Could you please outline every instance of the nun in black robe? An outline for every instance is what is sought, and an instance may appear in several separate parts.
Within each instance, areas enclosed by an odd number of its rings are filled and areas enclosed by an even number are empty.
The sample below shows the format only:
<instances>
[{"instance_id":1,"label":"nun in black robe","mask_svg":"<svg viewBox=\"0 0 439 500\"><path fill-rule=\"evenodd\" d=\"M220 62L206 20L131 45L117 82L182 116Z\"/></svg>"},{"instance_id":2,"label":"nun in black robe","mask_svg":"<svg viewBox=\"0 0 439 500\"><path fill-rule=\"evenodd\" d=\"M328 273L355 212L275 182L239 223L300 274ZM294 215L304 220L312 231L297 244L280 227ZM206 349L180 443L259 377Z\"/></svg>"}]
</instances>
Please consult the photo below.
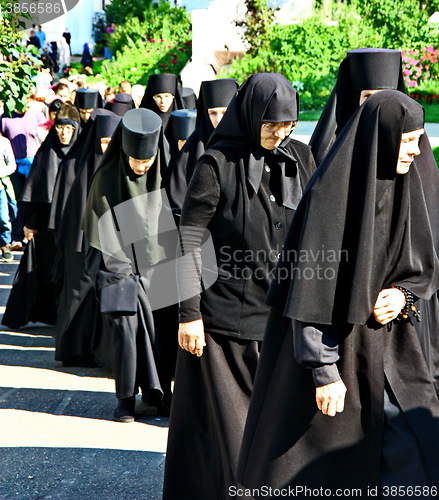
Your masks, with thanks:
<instances>
[{"instance_id":1,"label":"nun in black robe","mask_svg":"<svg viewBox=\"0 0 439 500\"><path fill-rule=\"evenodd\" d=\"M40 322L52 325L56 322L57 296L57 291L52 279L52 268L57 252L53 234L49 229L49 220L56 178L61 164L73 152L80 129L80 119L78 111L72 104L64 103L57 113L55 123L37 152L30 172L22 193L22 200L25 204L24 221L26 230L35 230L34 237L30 239L19 265L2 320L2 324L14 328L18 328L30 322ZM73 134L68 144L62 144L60 140L61 132L57 132L57 128L68 125L74 128Z\"/></svg>"},{"instance_id":2,"label":"nun in black robe","mask_svg":"<svg viewBox=\"0 0 439 500\"><path fill-rule=\"evenodd\" d=\"M155 283L154 279L158 265L175 256L175 246L169 245L161 236L162 225L175 229L169 205L164 194L163 180L169 159L160 118L150 110L136 109L126 113L114 134L111 142L92 180L84 217L83 228L89 247L87 251L87 271L94 280L99 297L101 313L111 332L110 344L118 405L114 414L115 419L122 422L133 422L135 414L135 397L140 388L143 394L161 394L165 391L159 378L160 344L155 328L152 311L155 307L152 303L155 288L162 287L162 293L166 294L167 283ZM139 162L143 165L140 170L136 166Z\"/></svg>"},{"instance_id":3,"label":"nun in black robe","mask_svg":"<svg viewBox=\"0 0 439 500\"><path fill-rule=\"evenodd\" d=\"M215 128L213 123L209 115L209 109L218 108L227 108L231 100L236 93L238 87L238 83L236 79L217 79L219 80L205 81L201 82L199 98L197 101L197 113L196 128L180 151L171 158L170 171L170 192L171 202L174 213L177 217L181 217L181 210L186 192L196 164L201 155L204 153L207 143Z\"/></svg>"},{"instance_id":4,"label":"nun in black robe","mask_svg":"<svg viewBox=\"0 0 439 500\"><path fill-rule=\"evenodd\" d=\"M122 117L126 112L130 110L135 108L133 97L129 94L123 93L117 93L115 97L114 101L105 103L104 108L111 111L117 115Z\"/></svg>"},{"instance_id":5,"label":"nun in black robe","mask_svg":"<svg viewBox=\"0 0 439 500\"><path fill-rule=\"evenodd\" d=\"M104 138L106 145L122 119L110 111L103 109L95 109L87 125L91 124L85 144L82 149L82 155L71 174L73 181L64 201L58 199L62 208L54 222L55 238L60 264L60 288L58 312L56 326L56 342L55 359L62 362L64 366L112 366L107 346L102 343L102 321L92 280L85 270L84 238L81 226L91 179L103 154L101 142Z\"/></svg>"},{"instance_id":6,"label":"nun in black robe","mask_svg":"<svg viewBox=\"0 0 439 500\"><path fill-rule=\"evenodd\" d=\"M271 308L240 454L238 476L246 487L292 488L298 497L305 497L305 487L327 489L333 497L337 488L359 488L363 497L373 488L376 496L389 496L391 486L423 488L424 498L432 498L439 481L439 401L410 316L392 313L393 321L382 324L373 313L380 292L398 294L403 290L407 306L411 296L427 299L438 286L438 263L416 158L405 175L396 174L403 134L423 128L423 107L399 91L385 90L370 97L348 122L306 188L291 225L268 297ZM344 384L347 389L344 405L332 418L316 407L317 391ZM420 152L417 144L411 158Z\"/></svg>"},{"instance_id":7,"label":"nun in black robe","mask_svg":"<svg viewBox=\"0 0 439 500\"><path fill-rule=\"evenodd\" d=\"M181 90L176 75L167 73L152 75L149 77L145 92L139 108L145 108L151 110L160 116L163 122L164 132L169 144L171 151L178 152L178 147L177 140L174 136L170 119L172 111L180 109L185 109L185 104L182 97ZM173 95L172 104L166 109L160 109L162 103L154 98L159 94L168 93Z\"/></svg>"},{"instance_id":8,"label":"nun in black robe","mask_svg":"<svg viewBox=\"0 0 439 500\"><path fill-rule=\"evenodd\" d=\"M84 127L90 118L92 111L97 108L103 108L103 101L102 97L97 89L91 88L80 88L75 91L75 105L78 109L80 114L81 120L81 127Z\"/></svg>"},{"instance_id":9,"label":"nun in black robe","mask_svg":"<svg viewBox=\"0 0 439 500\"><path fill-rule=\"evenodd\" d=\"M264 301L288 226L315 165L308 146L289 137L299 112L299 97L288 81L280 74L262 73L250 77L236 93L198 163L189 185L182 213L180 229L183 249L190 259L192 251L198 267L198 250L206 228L211 234L219 274L216 282L209 289L203 277L201 295L200 288L196 268L182 266L179 271L179 286L183 297L190 297L180 303L180 320L179 343L183 347L178 354L166 460L163 499L168 500L198 500L228 498L228 489L236 484L236 470L239 448L256 370L268 309ZM269 142L262 142L266 127L270 127Z\"/></svg>"},{"instance_id":10,"label":"nun in black robe","mask_svg":"<svg viewBox=\"0 0 439 500\"><path fill-rule=\"evenodd\" d=\"M401 52L397 50L374 48L362 48L349 51L340 66L336 84L317 124L310 141L310 145L317 165L320 164L333 142L360 104L360 96L362 91L375 91L379 89L395 89L406 93L402 68ZM431 222L436 251L439 256L439 172L427 134L425 132L421 138L420 147L422 153L417 160L417 165ZM439 307L438 292L427 301L419 300L418 307L423 320L415 323L429 368L435 379L435 384L439 395L439 333L436 326L439 321Z\"/></svg>"}]
</instances>

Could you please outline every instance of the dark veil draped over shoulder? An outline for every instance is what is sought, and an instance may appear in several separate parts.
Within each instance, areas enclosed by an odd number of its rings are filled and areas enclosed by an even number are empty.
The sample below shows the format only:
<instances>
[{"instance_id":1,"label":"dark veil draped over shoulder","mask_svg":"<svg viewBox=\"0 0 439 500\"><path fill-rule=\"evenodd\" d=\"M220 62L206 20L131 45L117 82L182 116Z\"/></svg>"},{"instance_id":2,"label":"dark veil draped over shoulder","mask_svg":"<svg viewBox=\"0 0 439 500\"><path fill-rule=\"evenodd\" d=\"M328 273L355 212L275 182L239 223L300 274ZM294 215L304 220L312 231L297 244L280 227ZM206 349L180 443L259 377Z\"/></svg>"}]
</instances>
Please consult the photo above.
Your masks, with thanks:
<instances>
[{"instance_id":1,"label":"dark veil draped over shoulder","mask_svg":"<svg viewBox=\"0 0 439 500\"><path fill-rule=\"evenodd\" d=\"M401 92L385 90L369 97L348 122L308 185L293 220L269 295L269 304L283 310L285 315L308 323L331 324L336 323L365 324L370 316L378 294L385 287L400 284L422 299L429 299L439 285L438 262L434 247L430 221L416 160L412 164L408 173L404 175L396 174L396 168L402 133L423 128L423 107Z\"/></svg>"},{"instance_id":2,"label":"dark veil draped over shoulder","mask_svg":"<svg viewBox=\"0 0 439 500\"><path fill-rule=\"evenodd\" d=\"M36 153L31 169L22 194L22 201L29 202L40 202L51 203L52 201L59 165L69 153L73 149L81 131L79 114L76 108L68 103L64 103L58 111L55 120L55 124L50 130L46 138ZM56 125L72 125L74 129L73 137L68 145L61 144L56 131Z\"/></svg>"},{"instance_id":3,"label":"dark veil draped over shoulder","mask_svg":"<svg viewBox=\"0 0 439 500\"><path fill-rule=\"evenodd\" d=\"M298 118L299 108L299 95L285 78L279 73L258 73L247 79L245 83L241 85L236 94L232 99L221 121L214 131L208 142L206 154L212 154L212 150L242 150L242 157L247 178L254 191L258 192L265 162L279 166L282 172L281 179L281 185L283 204L295 210L302 193L302 188L297 171L297 160L287 147L292 137L287 136L275 150L264 149L260 143L261 126L264 120L277 123L289 121L295 122ZM289 102L291 106L285 106L284 102Z\"/></svg>"},{"instance_id":4,"label":"dark veil draped over shoulder","mask_svg":"<svg viewBox=\"0 0 439 500\"><path fill-rule=\"evenodd\" d=\"M78 161L74 174L74 179L70 189L63 203L63 208L57 229L56 240L58 247L62 248L66 246L75 251L80 252L84 250L84 239L81 224L84 213L91 180L94 173L103 154L100 139L106 137L112 137L115 130L120 123L121 117L112 112L105 109L94 109L92 115L86 141L82 149L82 154Z\"/></svg>"}]
</instances>

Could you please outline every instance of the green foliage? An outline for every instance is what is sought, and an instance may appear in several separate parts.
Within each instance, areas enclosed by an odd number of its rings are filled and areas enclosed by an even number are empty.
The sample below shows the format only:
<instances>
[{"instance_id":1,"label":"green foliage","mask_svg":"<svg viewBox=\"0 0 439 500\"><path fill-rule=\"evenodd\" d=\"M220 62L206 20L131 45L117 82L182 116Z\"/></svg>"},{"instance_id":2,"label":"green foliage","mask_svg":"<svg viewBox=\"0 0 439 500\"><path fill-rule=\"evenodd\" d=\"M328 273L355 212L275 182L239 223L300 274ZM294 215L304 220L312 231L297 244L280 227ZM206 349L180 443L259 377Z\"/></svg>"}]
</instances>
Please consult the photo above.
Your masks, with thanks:
<instances>
[{"instance_id":1,"label":"green foliage","mask_svg":"<svg viewBox=\"0 0 439 500\"><path fill-rule=\"evenodd\" d=\"M380 46L382 40L369 25L364 25L359 22L358 16L352 8L341 5L338 11L336 23L329 23L322 20L319 11L312 17L300 23L282 26L274 25L271 30L268 47L256 51L255 55L246 54L240 59L233 62L228 75L242 81L255 71L273 71L282 73L295 87L300 92L302 109L320 109L326 101L334 85L338 68L341 61L345 56L347 50L364 46Z\"/></svg>"},{"instance_id":2,"label":"green foliage","mask_svg":"<svg viewBox=\"0 0 439 500\"><path fill-rule=\"evenodd\" d=\"M433 149L433 153L435 157L436 161L436 162L439 168L439 147L434 147Z\"/></svg>"},{"instance_id":3,"label":"green foliage","mask_svg":"<svg viewBox=\"0 0 439 500\"><path fill-rule=\"evenodd\" d=\"M152 39L179 40L186 41L191 30L191 23L190 18L186 10L178 7L173 7L167 2L162 1L157 5L153 5L147 10L143 14L141 18L133 16L129 18L123 26L119 26L114 33L111 34L107 42L113 52L120 51L131 42L136 42L140 40L146 41Z\"/></svg>"},{"instance_id":4,"label":"green foliage","mask_svg":"<svg viewBox=\"0 0 439 500\"><path fill-rule=\"evenodd\" d=\"M22 24L21 20L17 16L4 14L0 21L0 101L4 102L5 114L10 116L14 110L23 111L26 109L27 99L30 93L33 77L37 75L38 71L38 66L42 65L37 57L38 51L33 47L29 48L23 47L20 43L23 33L18 31ZM5 7L5 0L0 0L0 6Z\"/></svg>"},{"instance_id":5,"label":"green foliage","mask_svg":"<svg viewBox=\"0 0 439 500\"><path fill-rule=\"evenodd\" d=\"M257 40L243 57L234 61L227 71L227 76L235 77L242 81L256 71L274 71L282 73L295 87L301 94L301 109L321 109L328 97L334 85L339 65L349 50L361 47L380 47L405 50L418 50L434 44L434 28L427 24L428 10L436 0L427 3L427 10L422 10L420 0L353 0L342 3L328 0L316 1L316 11L314 16L302 22L283 26L274 24L264 32L256 36ZM429 78L434 77L436 68L431 64L431 57L427 54L430 60L425 62L424 67L428 66ZM247 42L252 43L251 37L247 37Z\"/></svg>"},{"instance_id":6,"label":"green foliage","mask_svg":"<svg viewBox=\"0 0 439 500\"><path fill-rule=\"evenodd\" d=\"M383 47L389 48L414 49L421 48L429 38L430 27L427 23L429 17L427 11L421 9L421 4L419 0L370 0L366 2L363 0L351 0L351 3L365 22L372 26L382 37L383 41Z\"/></svg>"},{"instance_id":7,"label":"green foliage","mask_svg":"<svg viewBox=\"0 0 439 500\"><path fill-rule=\"evenodd\" d=\"M189 59L191 54L190 32L186 34L186 40L182 40L178 41L161 39L152 39L147 41L140 39L136 41L129 40L126 46L123 50L117 53L111 62L103 63L103 69L98 79L105 80L107 85L118 85L120 81L127 79L132 84L139 83L145 85L148 79L151 74L166 73L173 73L178 75ZM89 77L87 81L93 81Z\"/></svg>"},{"instance_id":8,"label":"green foliage","mask_svg":"<svg viewBox=\"0 0 439 500\"><path fill-rule=\"evenodd\" d=\"M258 55L258 52L267 48L272 27L275 17L276 9L267 6L267 0L245 0L246 12L244 18L235 22L236 26L241 27L243 30L244 41L248 47L247 53L249 56Z\"/></svg>"},{"instance_id":9,"label":"green foliage","mask_svg":"<svg viewBox=\"0 0 439 500\"><path fill-rule=\"evenodd\" d=\"M144 19L144 14L153 4L152 0L138 0L134 1L128 0L113 0L110 4L106 5L104 9L108 23L115 23L118 25L123 25L129 18L136 17L142 22Z\"/></svg>"}]
</instances>

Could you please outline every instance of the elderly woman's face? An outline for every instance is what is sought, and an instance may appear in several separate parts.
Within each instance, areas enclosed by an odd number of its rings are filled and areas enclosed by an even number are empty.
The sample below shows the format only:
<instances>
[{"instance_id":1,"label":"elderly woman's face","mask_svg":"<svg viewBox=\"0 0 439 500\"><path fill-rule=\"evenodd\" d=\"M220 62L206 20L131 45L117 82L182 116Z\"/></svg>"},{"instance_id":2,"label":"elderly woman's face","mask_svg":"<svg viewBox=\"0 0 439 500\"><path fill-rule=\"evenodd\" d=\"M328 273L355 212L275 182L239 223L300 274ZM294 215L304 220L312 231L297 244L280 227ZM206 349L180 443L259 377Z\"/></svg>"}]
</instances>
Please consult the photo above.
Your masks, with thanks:
<instances>
[{"instance_id":1,"label":"elderly woman's face","mask_svg":"<svg viewBox=\"0 0 439 500\"><path fill-rule=\"evenodd\" d=\"M401 140L396 171L399 174L405 174L409 171L411 164L416 156L420 154L419 142L421 137L424 132L424 128L413 131L401 134Z\"/></svg>"},{"instance_id":2,"label":"elderly woman's face","mask_svg":"<svg viewBox=\"0 0 439 500\"><path fill-rule=\"evenodd\" d=\"M151 158L147 159L136 159L132 157L128 157L130 167L136 175L141 175L145 174L154 163L156 156L156 155Z\"/></svg>"},{"instance_id":3,"label":"elderly woman's face","mask_svg":"<svg viewBox=\"0 0 439 500\"><path fill-rule=\"evenodd\" d=\"M268 150L273 150L277 148L282 142L285 138L289 136L295 126L295 122L290 121L288 122L284 122L276 123L266 122L262 123L260 131L260 143L262 147Z\"/></svg>"},{"instance_id":4,"label":"elderly woman's face","mask_svg":"<svg viewBox=\"0 0 439 500\"><path fill-rule=\"evenodd\" d=\"M69 145L73 137L74 131L75 131L75 127L73 125L69 124L59 124L54 126L59 139L62 145Z\"/></svg>"}]
</instances>

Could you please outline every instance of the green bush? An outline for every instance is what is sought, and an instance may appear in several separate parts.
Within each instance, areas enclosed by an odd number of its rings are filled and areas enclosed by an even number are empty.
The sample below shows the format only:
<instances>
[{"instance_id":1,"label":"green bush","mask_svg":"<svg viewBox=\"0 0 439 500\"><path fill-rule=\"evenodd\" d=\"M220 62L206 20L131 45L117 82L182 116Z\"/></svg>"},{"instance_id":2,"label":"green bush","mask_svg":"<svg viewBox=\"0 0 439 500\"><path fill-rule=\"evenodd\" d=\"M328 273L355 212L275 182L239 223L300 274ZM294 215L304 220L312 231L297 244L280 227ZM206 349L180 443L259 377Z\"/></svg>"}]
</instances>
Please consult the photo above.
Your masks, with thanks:
<instances>
[{"instance_id":1,"label":"green bush","mask_svg":"<svg viewBox=\"0 0 439 500\"><path fill-rule=\"evenodd\" d=\"M22 20L15 14L8 15L7 10L3 10L4 15L0 19L0 99L4 104L4 111L6 115L11 115L14 110L25 111L29 94L33 84L33 79L38 73L38 67L42 64L38 57L38 50L34 47L22 47L19 43L23 35L18 30L23 28ZM2 0L0 2L0 8L5 7L6 3Z\"/></svg>"},{"instance_id":2,"label":"green bush","mask_svg":"<svg viewBox=\"0 0 439 500\"><path fill-rule=\"evenodd\" d=\"M148 79L151 74L165 73L173 73L178 75L189 59L191 55L191 42L188 40L178 42L161 39L158 40L152 39L148 41L138 40L136 42L129 40L126 47L122 50L116 53L115 57L111 61L103 61L102 70L99 80L104 80L107 85L118 85L120 81L127 80L132 84L141 84L146 85ZM190 39L190 33L188 33L186 38ZM88 77L89 82L94 80Z\"/></svg>"},{"instance_id":3,"label":"green bush","mask_svg":"<svg viewBox=\"0 0 439 500\"><path fill-rule=\"evenodd\" d=\"M352 0L346 4L334 2L329 14L331 21L328 21L328 12L317 9L315 15L301 22L284 26L274 25L266 34L268 44L257 44L261 48L234 61L224 74L242 81L254 72L273 71L282 73L300 92L302 109L321 109L328 97L335 82L339 65L349 50L362 47L379 47L404 50L425 48L434 37L434 28L427 24L428 17L426 11L421 10L418 0ZM429 64L430 78L435 75L435 67ZM323 5L323 1L316 4Z\"/></svg>"},{"instance_id":4,"label":"green bush","mask_svg":"<svg viewBox=\"0 0 439 500\"><path fill-rule=\"evenodd\" d=\"M190 40L191 24L190 17L185 9L177 7L172 7L169 3L162 1L157 5L153 5L139 17L133 16L128 18L123 26L118 26L114 33L107 37L107 42L111 50L115 53L123 50L130 42L145 41L153 39L177 40L184 41Z\"/></svg>"}]
</instances>

